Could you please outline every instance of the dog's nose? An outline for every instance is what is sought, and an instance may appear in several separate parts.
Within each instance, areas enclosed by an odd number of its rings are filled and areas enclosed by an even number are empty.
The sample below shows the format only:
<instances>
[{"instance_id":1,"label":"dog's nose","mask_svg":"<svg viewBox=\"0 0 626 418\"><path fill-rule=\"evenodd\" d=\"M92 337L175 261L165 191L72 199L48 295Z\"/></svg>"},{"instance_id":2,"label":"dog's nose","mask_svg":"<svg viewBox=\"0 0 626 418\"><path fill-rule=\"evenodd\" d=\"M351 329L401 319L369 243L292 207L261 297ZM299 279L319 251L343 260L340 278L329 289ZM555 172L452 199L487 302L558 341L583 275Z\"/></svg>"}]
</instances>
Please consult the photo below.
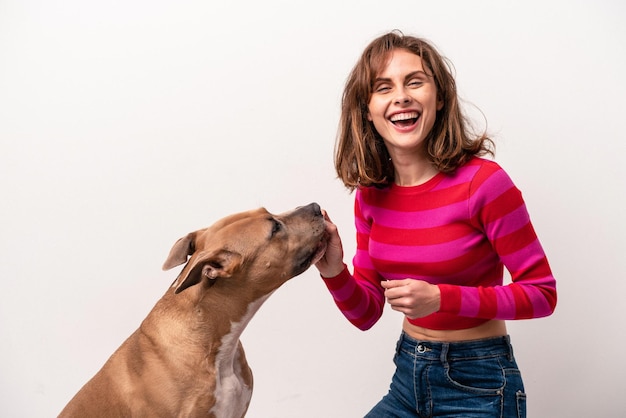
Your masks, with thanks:
<instances>
[{"instance_id":1,"label":"dog's nose","mask_svg":"<svg viewBox=\"0 0 626 418\"><path fill-rule=\"evenodd\" d=\"M314 202L304 206L299 206L295 208L295 211L303 211L309 213L310 213L314 216L322 216L321 207L315 202Z\"/></svg>"},{"instance_id":2,"label":"dog's nose","mask_svg":"<svg viewBox=\"0 0 626 418\"><path fill-rule=\"evenodd\" d=\"M312 213L316 216L320 216L322 215L321 211L321 207L315 202L313 202L303 208L304 209Z\"/></svg>"},{"instance_id":3,"label":"dog's nose","mask_svg":"<svg viewBox=\"0 0 626 418\"><path fill-rule=\"evenodd\" d=\"M310 207L311 205L311 209L316 216L321 216L322 214L320 205L315 202L314 202L309 205Z\"/></svg>"}]
</instances>

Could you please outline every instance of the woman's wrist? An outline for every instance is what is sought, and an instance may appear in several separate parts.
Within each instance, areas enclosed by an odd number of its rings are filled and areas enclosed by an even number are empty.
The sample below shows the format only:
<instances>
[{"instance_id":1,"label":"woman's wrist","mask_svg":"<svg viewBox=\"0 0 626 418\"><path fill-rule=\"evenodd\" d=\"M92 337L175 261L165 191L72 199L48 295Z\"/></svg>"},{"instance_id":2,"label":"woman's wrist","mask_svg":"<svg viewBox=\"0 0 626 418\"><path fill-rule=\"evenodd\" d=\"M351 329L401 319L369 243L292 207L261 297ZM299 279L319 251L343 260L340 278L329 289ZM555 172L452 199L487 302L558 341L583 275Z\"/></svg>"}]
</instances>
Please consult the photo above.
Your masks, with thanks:
<instances>
[{"instance_id":1,"label":"woman's wrist","mask_svg":"<svg viewBox=\"0 0 626 418\"><path fill-rule=\"evenodd\" d=\"M343 272L347 267L345 263L341 263L343 264L333 267L328 266L323 269L318 268L319 271L322 278L327 279L331 279L336 277L342 274Z\"/></svg>"}]
</instances>

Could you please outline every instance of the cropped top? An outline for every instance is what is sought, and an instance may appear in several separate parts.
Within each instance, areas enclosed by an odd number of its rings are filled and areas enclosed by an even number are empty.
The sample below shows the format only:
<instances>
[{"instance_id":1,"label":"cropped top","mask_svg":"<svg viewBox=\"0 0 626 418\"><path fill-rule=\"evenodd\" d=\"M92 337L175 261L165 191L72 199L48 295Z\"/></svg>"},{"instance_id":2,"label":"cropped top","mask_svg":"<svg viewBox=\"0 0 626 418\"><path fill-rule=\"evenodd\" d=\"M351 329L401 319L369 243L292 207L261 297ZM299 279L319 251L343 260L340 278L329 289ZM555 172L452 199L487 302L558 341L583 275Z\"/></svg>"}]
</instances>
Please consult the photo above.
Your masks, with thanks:
<instances>
[{"instance_id":1,"label":"cropped top","mask_svg":"<svg viewBox=\"0 0 626 418\"><path fill-rule=\"evenodd\" d=\"M557 301L555 280L543 249L532 225L522 196L506 172L496 162L476 157L450 174L439 173L424 184L408 187L393 185L383 188L369 187L357 188L355 195L356 254L353 259L353 275L346 267L338 276L323 279L339 309L352 324L365 331L380 319L385 302L381 281L411 278L437 285L442 296L439 311L425 317L409 320L413 325L436 330L454 330L475 327L491 319L512 320L548 316L554 311ZM504 266L510 274L510 283L504 284Z\"/></svg>"}]
</instances>

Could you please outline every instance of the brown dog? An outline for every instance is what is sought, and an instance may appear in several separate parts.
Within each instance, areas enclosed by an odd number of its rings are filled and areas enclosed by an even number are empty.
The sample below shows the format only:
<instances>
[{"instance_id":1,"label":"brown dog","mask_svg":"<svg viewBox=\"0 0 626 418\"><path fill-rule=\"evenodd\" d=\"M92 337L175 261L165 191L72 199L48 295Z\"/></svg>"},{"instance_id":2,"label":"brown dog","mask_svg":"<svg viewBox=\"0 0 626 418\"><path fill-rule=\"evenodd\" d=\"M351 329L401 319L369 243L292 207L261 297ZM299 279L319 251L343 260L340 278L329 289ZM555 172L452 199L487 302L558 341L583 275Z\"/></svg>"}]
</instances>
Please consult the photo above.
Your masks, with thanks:
<instances>
[{"instance_id":1,"label":"brown dog","mask_svg":"<svg viewBox=\"0 0 626 418\"><path fill-rule=\"evenodd\" d=\"M172 286L156 304L137 330L116 351L93 378L84 385L63 410L59 417L93 418L98 417L214 417L219 418L244 417L250 402L253 384L251 371L247 363L239 337L251 318L267 298L287 280L302 273L324 253L326 244L323 219L320 208L316 203L279 215L272 215L263 208L226 217L208 228L191 233L175 243L163 267L169 269L187 262Z\"/></svg>"}]
</instances>

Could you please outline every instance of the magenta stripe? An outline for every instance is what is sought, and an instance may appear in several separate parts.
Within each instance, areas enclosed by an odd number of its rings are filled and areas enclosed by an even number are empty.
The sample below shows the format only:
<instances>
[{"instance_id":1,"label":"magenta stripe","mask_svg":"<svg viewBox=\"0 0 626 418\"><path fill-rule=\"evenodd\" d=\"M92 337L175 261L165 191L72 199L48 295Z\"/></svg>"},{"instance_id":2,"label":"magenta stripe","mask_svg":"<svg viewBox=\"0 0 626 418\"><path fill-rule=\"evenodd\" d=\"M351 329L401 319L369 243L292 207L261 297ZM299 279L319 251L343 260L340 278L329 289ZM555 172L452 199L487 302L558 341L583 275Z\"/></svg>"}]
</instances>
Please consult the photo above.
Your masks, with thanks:
<instances>
[{"instance_id":1,"label":"magenta stripe","mask_svg":"<svg viewBox=\"0 0 626 418\"><path fill-rule=\"evenodd\" d=\"M447 282L446 277L439 278L431 276L427 276L417 275L413 272L399 273L391 273L381 272L380 274L387 280L401 280L409 278L417 280L421 280L429 282L431 284L439 284L443 282Z\"/></svg>"},{"instance_id":2,"label":"magenta stripe","mask_svg":"<svg viewBox=\"0 0 626 418\"><path fill-rule=\"evenodd\" d=\"M472 195L469 200L470 207L475 207L479 209L486 204L490 203L512 187L514 187L514 185L507 174L504 170L499 170L491 175L483 184L481 184L477 192ZM476 201L480 199L480 205L478 205Z\"/></svg>"},{"instance_id":3,"label":"magenta stripe","mask_svg":"<svg viewBox=\"0 0 626 418\"><path fill-rule=\"evenodd\" d=\"M409 260L413 263L421 263L426 262L431 263L436 262L449 261L452 256L453 260L466 252L462 251L458 247L472 247L482 240L481 235L475 235L458 238L459 239L440 244L436 244L424 246L406 246L386 244L370 240L370 252L377 255L380 258L388 261L405 262Z\"/></svg>"},{"instance_id":4,"label":"magenta stripe","mask_svg":"<svg viewBox=\"0 0 626 418\"><path fill-rule=\"evenodd\" d=\"M460 316L472 317L476 317L478 313L480 304L480 300L479 293L477 288L467 287L461 287L461 305L459 313Z\"/></svg>"},{"instance_id":5,"label":"magenta stripe","mask_svg":"<svg viewBox=\"0 0 626 418\"><path fill-rule=\"evenodd\" d=\"M522 205L513 211L487 224L485 228L488 234L493 240L519 230L521 228L528 224L529 218L525 205Z\"/></svg>"},{"instance_id":6,"label":"magenta stripe","mask_svg":"<svg viewBox=\"0 0 626 418\"><path fill-rule=\"evenodd\" d=\"M556 282L553 276L543 276L545 277L536 278L532 279L531 278L527 279L524 279L522 283L525 285L540 286L548 287L552 287L552 288L556 287Z\"/></svg>"},{"instance_id":7,"label":"magenta stripe","mask_svg":"<svg viewBox=\"0 0 626 418\"><path fill-rule=\"evenodd\" d=\"M495 290L497 301L497 317L504 319L514 319L516 316L516 306L514 296L508 287L498 286L494 288Z\"/></svg>"},{"instance_id":8,"label":"magenta stripe","mask_svg":"<svg viewBox=\"0 0 626 418\"><path fill-rule=\"evenodd\" d=\"M533 317L542 317L546 316L550 314L552 310L548 302L543 294L537 287L527 286L521 287L531 301L533 308Z\"/></svg>"},{"instance_id":9,"label":"magenta stripe","mask_svg":"<svg viewBox=\"0 0 626 418\"><path fill-rule=\"evenodd\" d=\"M357 286L355 280L348 280L343 287L337 289L333 289L331 292L336 300L341 302L346 300L351 297L354 293Z\"/></svg>"},{"instance_id":10,"label":"magenta stripe","mask_svg":"<svg viewBox=\"0 0 626 418\"><path fill-rule=\"evenodd\" d=\"M375 270L374 266L373 266L371 258L366 250L357 250L355 255L353 259L353 267L360 269Z\"/></svg>"},{"instance_id":11,"label":"magenta stripe","mask_svg":"<svg viewBox=\"0 0 626 418\"><path fill-rule=\"evenodd\" d=\"M501 275L499 278L494 275L492 280L490 281L485 278L485 274L491 274L493 269L494 263L498 263L494 259L495 255L476 260L474 260L474 264L462 270L450 273L444 276L424 276L417 274L416 269L407 264L407 271L391 273L383 271L379 272L384 278L389 280L410 278L418 280L423 280L433 284L438 284L443 283L455 285L466 285L470 286L480 284L486 286L491 286L502 285L503 279Z\"/></svg>"},{"instance_id":12,"label":"magenta stripe","mask_svg":"<svg viewBox=\"0 0 626 418\"><path fill-rule=\"evenodd\" d=\"M351 320L352 319L360 319L364 318L367 311L369 305L368 304L363 302L364 298L354 309L347 311L343 311L343 312L347 319Z\"/></svg>"},{"instance_id":13,"label":"magenta stripe","mask_svg":"<svg viewBox=\"0 0 626 418\"><path fill-rule=\"evenodd\" d=\"M361 218L356 217L355 220L355 226L357 231L361 233L369 233L370 228L370 224L365 220Z\"/></svg>"},{"instance_id":14,"label":"magenta stripe","mask_svg":"<svg viewBox=\"0 0 626 418\"><path fill-rule=\"evenodd\" d=\"M462 201L434 209L419 211L404 212L368 206L366 210L362 210L370 213L375 218L378 225L392 228L407 229L412 229L431 228L449 224L454 220L458 220L458 214L462 213L466 214L467 201ZM356 225L358 232L366 232L362 224L358 223ZM455 219L451 219L451 214L455 215Z\"/></svg>"},{"instance_id":15,"label":"magenta stripe","mask_svg":"<svg viewBox=\"0 0 626 418\"><path fill-rule=\"evenodd\" d=\"M536 239L528 245L515 252L500 257L503 262L512 275L529 267L540 264L541 259L546 258L538 239Z\"/></svg>"},{"instance_id":16,"label":"magenta stripe","mask_svg":"<svg viewBox=\"0 0 626 418\"><path fill-rule=\"evenodd\" d=\"M449 175L444 178L441 182L432 189L434 191L456 186L463 183L467 183L471 181L481 167L480 165L476 165L466 164L458 169L454 175Z\"/></svg>"}]
</instances>

